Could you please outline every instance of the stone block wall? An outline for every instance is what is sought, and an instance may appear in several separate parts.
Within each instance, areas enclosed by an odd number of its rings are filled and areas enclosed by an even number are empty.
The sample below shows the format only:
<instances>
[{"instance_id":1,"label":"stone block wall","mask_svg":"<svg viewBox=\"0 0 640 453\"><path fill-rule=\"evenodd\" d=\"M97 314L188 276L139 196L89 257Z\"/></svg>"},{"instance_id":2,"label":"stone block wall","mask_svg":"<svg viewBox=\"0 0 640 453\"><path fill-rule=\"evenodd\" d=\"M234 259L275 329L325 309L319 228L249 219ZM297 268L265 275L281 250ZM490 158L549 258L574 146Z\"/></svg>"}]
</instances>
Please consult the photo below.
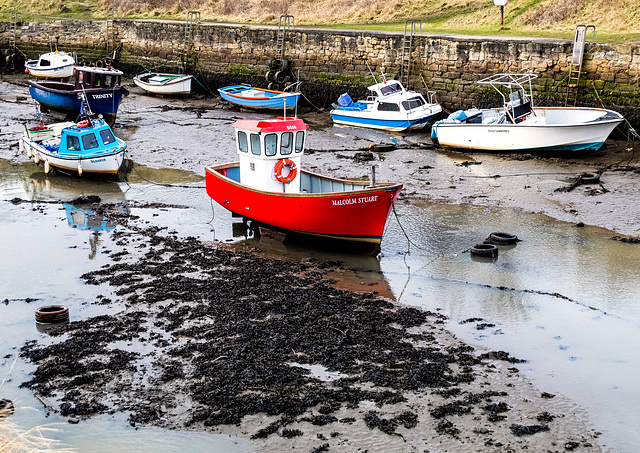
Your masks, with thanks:
<instances>
[{"instance_id":1,"label":"stone block wall","mask_svg":"<svg viewBox=\"0 0 640 453\"><path fill-rule=\"evenodd\" d=\"M495 94L474 82L481 78L499 72L525 73L530 71L539 75L534 88L537 103L563 105L574 42L567 40L523 38L475 37L424 34L414 35L412 51L412 88L422 91L428 89L437 91L439 101L448 109L466 108L495 102ZM186 23L179 21L115 20L115 34L107 35L106 21L62 20L21 24L18 35L18 47L35 57L38 51L48 50L51 38L59 37L60 49L78 52L87 60L106 56L108 38L124 47L119 59L130 67L149 68L161 66L178 68L187 50ZM402 63L403 33L306 29L290 30L286 35L285 55L300 71L301 78L350 85L365 85L372 81L368 66L378 75L382 69L389 77L399 77ZM205 74L236 72L259 76L266 74L268 59L277 56L277 27L232 25L200 23L192 40L198 71ZM613 45L587 42L578 105L621 106L631 109L640 106L640 43ZM0 28L0 44L8 42L8 27L4 23Z\"/></svg>"}]
</instances>

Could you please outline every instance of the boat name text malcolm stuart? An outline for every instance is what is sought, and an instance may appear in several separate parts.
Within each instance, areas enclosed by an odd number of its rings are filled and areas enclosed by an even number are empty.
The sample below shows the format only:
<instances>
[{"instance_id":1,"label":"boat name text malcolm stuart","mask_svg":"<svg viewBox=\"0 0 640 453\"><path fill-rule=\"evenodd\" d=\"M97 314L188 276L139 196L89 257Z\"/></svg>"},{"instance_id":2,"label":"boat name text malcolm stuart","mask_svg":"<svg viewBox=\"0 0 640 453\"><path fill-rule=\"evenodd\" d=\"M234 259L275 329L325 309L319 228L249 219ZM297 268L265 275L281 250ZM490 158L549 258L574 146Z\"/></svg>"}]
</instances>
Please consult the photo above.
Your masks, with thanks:
<instances>
[{"instance_id":1,"label":"boat name text malcolm stuart","mask_svg":"<svg viewBox=\"0 0 640 453\"><path fill-rule=\"evenodd\" d=\"M378 196L376 194L375 196L371 196L355 198L351 198L336 200L332 200L332 203L334 206L347 205L359 203L365 203L374 202L376 201Z\"/></svg>"}]
</instances>

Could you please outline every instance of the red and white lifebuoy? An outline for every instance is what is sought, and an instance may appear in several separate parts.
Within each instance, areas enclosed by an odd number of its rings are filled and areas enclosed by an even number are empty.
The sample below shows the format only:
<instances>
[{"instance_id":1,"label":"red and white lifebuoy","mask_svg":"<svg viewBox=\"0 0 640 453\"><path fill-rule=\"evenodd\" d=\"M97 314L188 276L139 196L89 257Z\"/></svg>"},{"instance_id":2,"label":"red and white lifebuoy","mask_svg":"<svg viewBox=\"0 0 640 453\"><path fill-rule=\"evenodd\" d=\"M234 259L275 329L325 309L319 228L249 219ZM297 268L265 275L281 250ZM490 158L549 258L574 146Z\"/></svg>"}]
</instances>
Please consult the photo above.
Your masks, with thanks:
<instances>
[{"instance_id":1,"label":"red and white lifebuoy","mask_svg":"<svg viewBox=\"0 0 640 453\"><path fill-rule=\"evenodd\" d=\"M79 122L75 125L79 128L89 127L89 122L86 120L84 120Z\"/></svg>"},{"instance_id":2,"label":"red and white lifebuoy","mask_svg":"<svg viewBox=\"0 0 640 453\"><path fill-rule=\"evenodd\" d=\"M274 169L274 175L276 179L280 182L287 184L291 182L296 178L297 174L297 166L291 159L287 158L286 159L282 159L277 162ZM289 167L289 172L287 176L282 176L282 171L284 167Z\"/></svg>"}]
</instances>

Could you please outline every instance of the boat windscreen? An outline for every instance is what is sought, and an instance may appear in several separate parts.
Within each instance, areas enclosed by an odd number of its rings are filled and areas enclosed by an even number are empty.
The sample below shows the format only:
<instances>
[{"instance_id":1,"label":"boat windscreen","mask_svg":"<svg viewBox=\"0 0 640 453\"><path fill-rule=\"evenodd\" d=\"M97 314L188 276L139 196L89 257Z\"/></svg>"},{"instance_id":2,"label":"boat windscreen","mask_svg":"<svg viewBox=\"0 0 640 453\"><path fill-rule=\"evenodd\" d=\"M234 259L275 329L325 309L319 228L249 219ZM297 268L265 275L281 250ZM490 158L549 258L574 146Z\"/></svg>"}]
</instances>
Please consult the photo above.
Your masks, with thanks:
<instances>
[{"instance_id":1,"label":"boat windscreen","mask_svg":"<svg viewBox=\"0 0 640 453\"><path fill-rule=\"evenodd\" d=\"M402 104L403 108L408 111L414 109L423 105L425 105L426 102L424 100L421 96L417 96L407 100L403 101Z\"/></svg>"},{"instance_id":2,"label":"boat windscreen","mask_svg":"<svg viewBox=\"0 0 640 453\"><path fill-rule=\"evenodd\" d=\"M400 84L396 83L393 84L385 86L383 86L380 90L381 93L386 96L394 93L402 91Z\"/></svg>"}]
</instances>

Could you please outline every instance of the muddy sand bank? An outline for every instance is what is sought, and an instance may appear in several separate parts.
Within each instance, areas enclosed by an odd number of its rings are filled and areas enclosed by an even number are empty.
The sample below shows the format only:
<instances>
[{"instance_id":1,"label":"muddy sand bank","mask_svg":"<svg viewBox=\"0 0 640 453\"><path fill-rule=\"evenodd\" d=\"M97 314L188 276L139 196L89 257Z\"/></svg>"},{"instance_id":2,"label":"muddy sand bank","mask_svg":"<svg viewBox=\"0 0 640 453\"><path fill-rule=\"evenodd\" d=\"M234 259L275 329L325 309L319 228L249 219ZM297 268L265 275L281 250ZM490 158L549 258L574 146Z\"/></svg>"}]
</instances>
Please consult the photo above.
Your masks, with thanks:
<instances>
[{"instance_id":1,"label":"muddy sand bank","mask_svg":"<svg viewBox=\"0 0 640 453\"><path fill-rule=\"evenodd\" d=\"M72 323L53 333L53 344L28 344L21 353L39 367L28 384L46 405L73 420L116 411L128 413L131 425L151 424L174 429L202 430L251 438L256 451L472 451L527 449L531 451L599 451L596 432L586 426L580 410L562 398L534 388L519 376L517 360L504 353L474 350L447 333L440 315L400 306L374 295L335 290L325 276L328 271L339 271L340 262L289 263L212 244L167 237L156 228L138 226L133 219L119 218L117 207L101 204L90 207L128 227L117 230L122 249L111 253L112 265L84 277L88 283L105 281L116 293L92 302L109 304L114 296L127 307L122 313ZM636 150L624 140L611 141L605 149L583 158L566 158L453 153L431 148L426 134L398 137L341 127L328 135L327 112L304 115L311 125L305 167L342 178L368 177L370 163L377 163L379 180L400 180L406 185L400 203L463 203L514 208L610 229L613 235L640 237L638 194L639 165ZM180 169L202 174L204 166L236 159L227 107L211 101L160 100L132 93L121 113L115 130L127 140L130 159L151 167ZM576 174L598 172L600 183L572 187ZM394 142L399 148L389 152L372 152L369 145ZM184 145L184 131L188 125L193 143L208 143L204 148ZM17 99L19 110L32 113L29 99ZM224 123L225 131L212 135L210 127L213 121Z\"/></svg>"},{"instance_id":2,"label":"muddy sand bank","mask_svg":"<svg viewBox=\"0 0 640 453\"><path fill-rule=\"evenodd\" d=\"M256 256L257 251L242 251L159 233L161 228L141 228L121 218L129 227L116 232L121 250L111 252L112 264L82 277L89 284L109 283L114 289L114 300L103 296L94 303L118 302L127 308L115 315L94 317L51 330L52 344L29 343L20 353L38 366L31 380L25 383L47 406L73 421L103 413L126 412L132 426L147 424L174 429L203 430L251 439L256 451L510 451L525 449L532 451L597 451L597 433L587 428L579 410L561 397L539 391L518 376L518 360L501 351L478 351L454 338L443 326L443 315L397 305L372 293L355 293L335 289L325 273L339 271L340 263L310 261L295 263ZM94 205L102 214L119 216L106 205Z\"/></svg>"}]
</instances>

